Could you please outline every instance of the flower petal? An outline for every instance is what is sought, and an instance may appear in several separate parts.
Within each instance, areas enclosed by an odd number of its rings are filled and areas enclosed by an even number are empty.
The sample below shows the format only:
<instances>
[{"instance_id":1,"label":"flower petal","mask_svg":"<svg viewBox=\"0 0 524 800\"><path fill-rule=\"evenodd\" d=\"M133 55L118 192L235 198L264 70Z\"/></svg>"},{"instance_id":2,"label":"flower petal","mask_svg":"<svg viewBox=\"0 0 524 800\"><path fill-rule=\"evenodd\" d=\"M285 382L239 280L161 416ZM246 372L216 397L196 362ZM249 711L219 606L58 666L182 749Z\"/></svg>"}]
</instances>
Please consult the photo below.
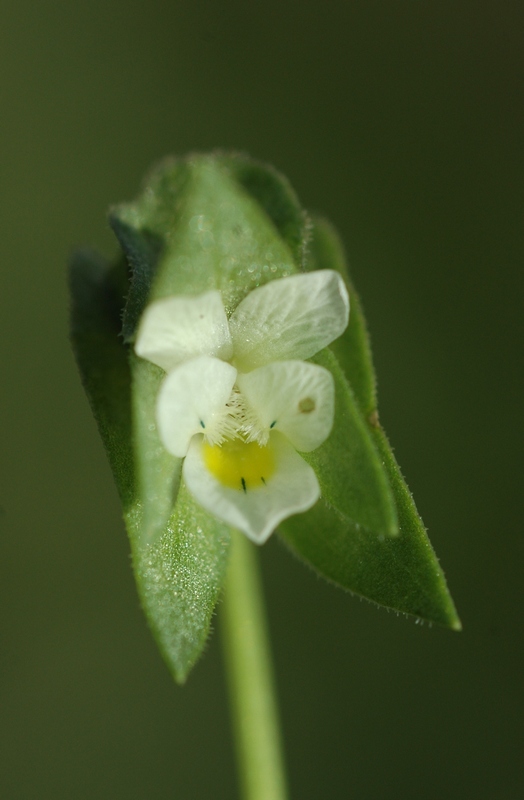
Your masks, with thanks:
<instances>
[{"instance_id":1,"label":"flower petal","mask_svg":"<svg viewBox=\"0 0 524 800\"><path fill-rule=\"evenodd\" d=\"M183 475L187 488L201 505L220 519L243 532L258 545L264 543L280 522L293 514L307 510L316 502L320 495L319 485L315 474L282 434L272 433L270 445L275 462L274 470L271 476L257 488L237 489L225 485L209 471L205 463L203 437L198 436L192 439L183 467Z\"/></svg>"},{"instance_id":2,"label":"flower petal","mask_svg":"<svg viewBox=\"0 0 524 800\"><path fill-rule=\"evenodd\" d=\"M169 373L162 384L157 398L157 420L160 438L166 449L175 456L182 457L186 455L192 435L212 430L214 422L222 415L225 405L231 394L237 373L234 367L218 359L206 356L200 356L182 364Z\"/></svg>"},{"instance_id":3,"label":"flower petal","mask_svg":"<svg viewBox=\"0 0 524 800\"><path fill-rule=\"evenodd\" d=\"M248 403L255 412L262 428L268 431L274 429L284 434L298 451L308 452L320 446L330 434L333 425L334 409L334 381L330 372L325 368L303 361L279 361L237 376L237 385Z\"/></svg>"},{"instance_id":4,"label":"flower petal","mask_svg":"<svg viewBox=\"0 0 524 800\"><path fill-rule=\"evenodd\" d=\"M245 372L276 360L295 359L307 359L342 334L348 324L349 312L349 298L344 282L337 272L330 270L322 270L273 281L249 293L234 312L229 321L234 350L234 362L240 371Z\"/></svg>"},{"instance_id":5,"label":"flower petal","mask_svg":"<svg viewBox=\"0 0 524 800\"><path fill-rule=\"evenodd\" d=\"M228 361L232 355L232 346L227 319L219 290L214 290L195 297L171 297L152 302L145 310L140 323L135 346L135 350L138 355L169 371L179 364L199 355L213 356Z\"/></svg>"}]
</instances>

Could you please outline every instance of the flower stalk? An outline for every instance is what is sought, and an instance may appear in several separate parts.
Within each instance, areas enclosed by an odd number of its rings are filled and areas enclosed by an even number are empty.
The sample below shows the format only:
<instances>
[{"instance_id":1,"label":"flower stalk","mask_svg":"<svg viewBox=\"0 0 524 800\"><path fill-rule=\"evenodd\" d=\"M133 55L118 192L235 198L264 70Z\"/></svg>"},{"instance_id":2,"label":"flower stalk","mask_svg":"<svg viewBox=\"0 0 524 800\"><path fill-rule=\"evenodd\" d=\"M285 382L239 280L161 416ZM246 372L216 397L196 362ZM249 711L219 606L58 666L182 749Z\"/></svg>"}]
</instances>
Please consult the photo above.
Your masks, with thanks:
<instances>
[{"instance_id":1,"label":"flower stalk","mask_svg":"<svg viewBox=\"0 0 524 800\"><path fill-rule=\"evenodd\" d=\"M238 769L244 800L287 800L287 792L280 727L261 583L254 544L241 534L233 531L231 555L223 601L221 605L221 633L237 756Z\"/></svg>"}]
</instances>

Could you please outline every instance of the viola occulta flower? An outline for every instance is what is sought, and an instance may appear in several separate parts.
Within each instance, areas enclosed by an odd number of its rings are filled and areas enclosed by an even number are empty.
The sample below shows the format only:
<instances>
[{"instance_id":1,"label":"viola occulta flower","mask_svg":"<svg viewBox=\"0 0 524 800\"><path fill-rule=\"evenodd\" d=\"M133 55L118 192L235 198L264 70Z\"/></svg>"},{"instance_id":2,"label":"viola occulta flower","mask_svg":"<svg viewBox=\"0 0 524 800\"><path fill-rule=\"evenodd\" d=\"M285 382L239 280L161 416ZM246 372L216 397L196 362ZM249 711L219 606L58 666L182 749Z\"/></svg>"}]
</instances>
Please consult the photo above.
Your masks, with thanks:
<instances>
[{"instance_id":1,"label":"viola occulta flower","mask_svg":"<svg viewBox=\"0 0 524 800\"><path fill-rule=\"evenodd\" d=\"M315 472L300 455L320 447L332 430L334 413L334 382L329 370L305 361L340 336L348 324L349 300L345 286L337 271L325 270L275 280L248 293L228 319L219 291L213 290L195 297L177 296L154 301L146 308L139 326L135 347L137 354L164 369L167 375L160 389L157 402L158 433L165 448L173 455L184 459L182 473L188 490L203 507L256 542L263 543L284 518L312 507L321 494Z\"/></svg>"}]
</instances>

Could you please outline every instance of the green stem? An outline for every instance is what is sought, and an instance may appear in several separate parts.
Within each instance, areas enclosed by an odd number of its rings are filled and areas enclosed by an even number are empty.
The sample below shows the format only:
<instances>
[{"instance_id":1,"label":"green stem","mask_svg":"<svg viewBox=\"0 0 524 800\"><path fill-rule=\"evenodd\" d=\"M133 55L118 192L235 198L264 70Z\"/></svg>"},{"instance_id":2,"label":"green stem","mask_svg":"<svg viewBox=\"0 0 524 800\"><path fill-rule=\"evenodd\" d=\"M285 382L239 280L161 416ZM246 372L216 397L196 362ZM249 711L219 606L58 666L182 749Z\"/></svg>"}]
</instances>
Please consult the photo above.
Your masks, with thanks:
<instances>
[{"instance_id":1,"label":"green stem","mask_svg":"<svg viewBox=\"0 0 524 800\"><path fill-rule=\"evenodd\" d=\"M287 794L277 707L261 584L255 548L244 535L234 532L224 599L221 605L221 628L239 770L245 800L286 800Z\"/></svg>"}]
</instances>

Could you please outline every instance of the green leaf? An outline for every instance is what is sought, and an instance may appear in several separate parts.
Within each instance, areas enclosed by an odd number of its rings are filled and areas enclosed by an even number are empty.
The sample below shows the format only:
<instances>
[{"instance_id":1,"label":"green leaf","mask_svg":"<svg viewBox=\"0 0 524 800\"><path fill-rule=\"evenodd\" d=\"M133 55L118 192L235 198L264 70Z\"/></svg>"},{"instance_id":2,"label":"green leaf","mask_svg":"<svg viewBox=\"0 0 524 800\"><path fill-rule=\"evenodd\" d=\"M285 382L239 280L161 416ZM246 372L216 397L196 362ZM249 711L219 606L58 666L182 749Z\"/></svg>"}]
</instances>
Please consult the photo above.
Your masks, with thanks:
<instances>
[{"instance_id":1,"label":"green leaf","mask_svg":"<svg viewBox=\"0 0 524 800\"><path fill-rule=\"evenodd\" d=\"M127 281L126 267L122 261L111 267L107 261L88 250L75 253L70 264L69 278L71 301L71 341L84 387L106 449L124 511L130 508L136 500L134 458L132 445L131 374L126 352L120 338L122 297Z\"/></svg>"},{"instance_id":2,"label":"green leaf","mask_svg":"<svg viewBox=\"0 0 524 800\"><path fill-rule=\"evenodd\" d=\"M124 309L122 323L122 332L124 341L128 342L132 339L134 331L146 303L155 269L160 257L163 245L162 240L147 231L138 231L126 224L115 215L110 214L109 219L111 225L127 258L131 271L131 288L128 301Z\"/></svg>"},{"instance_id":3,"label":"green leaf","mask_svg":"<svg viewBox=\"0 0 524 800\"><path fill-rule=\"evenodd\" d=\"M324 500L346 518L374 533L395 536L398 532L397 515L395 503L387 476L372 439L371 433L362 416L353 392L333 353L327 348L311 360L332 372L335 383L335 418L331 434L321 446L312 452L302 455L316 471Z\"/></svg>"},{"instance_id":4,"label":"green leaf","mask_svg":"<svg viewBox=\"0 0 524 800\"><path fill-rule=\"evenodd\" d=\"M125 518L133 545L133 563L143 606L160 649L176 680L181 684L185 681L190 670L200 655L207 639L214 609L225 578L230 541L230 529L203 510L193 499L182 484L177 499L175 509L161 533L149 544L143 544L141 510L140 504Z\"/></svg>"},{"instance_id":5,"label":"green leaf","mask_svg":"<svg viewBox=\"0 0 524 800\"><path fill-rule=\"evenodd\" d=\"M353 388L371 437L386 471L396 504L399 527L399 537L374 536L325 501L326 496L306 514L286 520L280 527L280 533L299 557L305 560L329 580L380 605L458 630L461 625L441 569L411 495L394 457L386 437L379 424L376 406L375 379L366 324L358 298L347 273L342 250L334 229L323 220L316 220L310 254L310 268L315 269L327 268L339 270L348 283L351 302L350 323L345 333L332 346L347 377Z\"/></svg>"},{"instance_id":6,"label":"green leaf","mask_svg":"<svg viewBox=\"0 0 524 800\"><path fill-rule=\"evenodd\" d=\"M313 222L312 233L309 250L308 269L332 269L338 271L346 283L350 297L350 322L342 336L330 345L330 349L337 358L351 384L354 394L363 414L373 427L377 412L376 378L373 365L368 331L359 296L350 278L342 245L335 229L328 221L316 217Z\"/></svg>"},{"instance_id":7,"label":"green leaf","mask_svg":"<svg viewBox=\"0 0 524 800\"><path fill-rule=\"evenodd\" d=\"M439 565L431 549L422 526L417 530L413 527L409 502L405 503L406 515L399 507L400 536L378 538L346 521L322 500L305 515L293 517L281 524L279 531L294 552L324 576L340 586L383 606L458 630L461 626Z\"/></svg>"},{"instance_id":8,"label":"green leaf","mask_svg":"<svg viewBox=\"0 0 524 800\"><path fill-rule=\"evenodd\" d=\"M173 498L180 465L162 450L159 454L155 426L151 430L151 404L142 405L132 387L138 382L142 391L153 397L160 370L130 355L119 334L123 293L127 274L124 264L111 267L94 253L82 252L74 256L70 268L71 306L71 338L83 382L109 458L123 506L126 525L131 542L136 580L142 604L161 650L177 681L183 682L201 652L208 634L212 615L225 577L229 540L229 529L202 510L182 490L173 509ZM161 489L171 489L162 498Z\"/></svg>"},{"instance_id":9,"label":"green leaf","mask_svg":"<svg viewBox=\"0 0 524 800\"><path fill-rule=\"evenodd\" d=\"M131 391L133 411L133 438L138 488L143 510L140 528L136 530L141 544L151 544L165 529L174 506L180 485L182 460L169 454L159 439L156 422L156 398L165 374L160 368L135 356L131 349L128 356L131 368L132 382Z\"/></svg>"}]
</instances>

